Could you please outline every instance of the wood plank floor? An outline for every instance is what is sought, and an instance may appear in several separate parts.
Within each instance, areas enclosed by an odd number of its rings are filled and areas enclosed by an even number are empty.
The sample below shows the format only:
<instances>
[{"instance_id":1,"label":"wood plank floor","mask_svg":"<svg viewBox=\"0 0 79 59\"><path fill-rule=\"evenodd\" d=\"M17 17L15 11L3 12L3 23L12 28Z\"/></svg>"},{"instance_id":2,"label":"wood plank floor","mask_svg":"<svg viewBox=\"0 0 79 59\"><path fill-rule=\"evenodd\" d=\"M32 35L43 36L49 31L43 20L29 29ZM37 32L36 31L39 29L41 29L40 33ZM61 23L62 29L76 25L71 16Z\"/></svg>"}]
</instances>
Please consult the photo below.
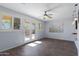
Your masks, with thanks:
<instances>
[{"instance_id":1,"label":"wood plank floor","mask_svg":"<svg viewBox=\"0 0 79 59\"><path fill-rule=\"evenodd\" d=\"M77 56L77 50L74 42L66 41L62 40L52 39L45 38L41 40L38 40L42 42L43 43L40 43L35 46L36 45L30 46L27 44L23 45L19 47L14 48L3 52L0 52L4 54L0 54L0 55L9 56ZM34 43L33 41L32 43ZM30 44L30 43L29 42L29 44Z\"/></svg>"}]
</instances>

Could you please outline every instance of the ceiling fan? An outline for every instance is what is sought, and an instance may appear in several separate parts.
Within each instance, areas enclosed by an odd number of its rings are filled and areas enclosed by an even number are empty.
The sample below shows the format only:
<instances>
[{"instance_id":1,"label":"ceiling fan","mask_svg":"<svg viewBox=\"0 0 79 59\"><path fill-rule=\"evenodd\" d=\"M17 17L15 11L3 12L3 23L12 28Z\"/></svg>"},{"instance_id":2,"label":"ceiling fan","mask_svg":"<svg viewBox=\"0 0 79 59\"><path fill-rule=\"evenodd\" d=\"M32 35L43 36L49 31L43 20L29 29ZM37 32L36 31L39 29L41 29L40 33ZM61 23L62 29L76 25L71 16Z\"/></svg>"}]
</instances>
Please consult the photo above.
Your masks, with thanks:
<instances>
[{"instance_id":1,"label":"ceiling fan","mask_svg":"<svg viewBox=\"0 0 79 59\"><path fill-rule=\"evenodd\" d=\"M53 14L47 14L48 11L44 11L43 19L51 19Z\"/></svg>"},{"instance_id":2,"label":"ceiling fan","mask_svg":"<svg viewBox=\"0 0 79 59\"><path fill-rule=\"evenodd\" d=\"M43 19L52 19L53 17L51 16L55 14L48 14L48 12L55 10L58 8L59 8L63 5L59 4L50 9L47 9L45 12L44 10Z\"/></svg>"}]
</instances>

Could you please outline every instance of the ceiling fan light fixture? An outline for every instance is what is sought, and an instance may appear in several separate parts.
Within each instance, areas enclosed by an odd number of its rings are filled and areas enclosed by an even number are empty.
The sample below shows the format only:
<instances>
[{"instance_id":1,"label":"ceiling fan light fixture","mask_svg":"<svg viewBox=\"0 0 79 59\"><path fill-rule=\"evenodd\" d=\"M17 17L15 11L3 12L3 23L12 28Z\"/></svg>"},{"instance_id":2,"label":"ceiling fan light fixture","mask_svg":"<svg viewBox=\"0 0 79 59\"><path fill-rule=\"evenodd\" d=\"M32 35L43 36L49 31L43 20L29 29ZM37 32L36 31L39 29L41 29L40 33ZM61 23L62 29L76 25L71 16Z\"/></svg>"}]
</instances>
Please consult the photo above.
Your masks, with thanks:
<instances>
[{"instance_id":1,"label":"ceiling fan light fixture","mask_svg":"<svg viewBox=\"0 0 79 59\"><path fill-rule=\"evenodd\" d=\"M48 17L49 16L44 15L43 19L52 19Z\"/></svg>"}]
</instances>

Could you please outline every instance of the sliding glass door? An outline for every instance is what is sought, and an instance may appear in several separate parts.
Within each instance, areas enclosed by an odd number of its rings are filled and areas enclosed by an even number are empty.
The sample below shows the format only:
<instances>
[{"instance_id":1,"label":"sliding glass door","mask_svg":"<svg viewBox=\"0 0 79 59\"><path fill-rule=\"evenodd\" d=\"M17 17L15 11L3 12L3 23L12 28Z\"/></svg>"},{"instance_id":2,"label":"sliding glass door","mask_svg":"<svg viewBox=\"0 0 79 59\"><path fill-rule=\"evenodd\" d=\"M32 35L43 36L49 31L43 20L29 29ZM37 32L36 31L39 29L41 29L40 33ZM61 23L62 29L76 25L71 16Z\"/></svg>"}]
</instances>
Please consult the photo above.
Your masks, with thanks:
<instances>
[{"instance_id":1,"label":"sliding glass door","mask_svg":"<svg viewBox=\"0 0 79 59\"><path fill-rule=\"evenodd\" d=\"M25 34L24 32L25 36L25 41L27 41L31 40L31 33L30 26L31 28L30 23L30 22L25 20L23 23L24 30Z\"/></svg>"},{"instance_id":2,"label":"sliding glass door","mask_svg":"<svg viewBox=\"0 0 79 59\"><path fill-rule=\"evenodd\" d=\"M36 30L36 24L32 23L32 27L31 30L32 28L31 39L34 40L35 40L35 36Z\"/></svg>"}]
</instances>

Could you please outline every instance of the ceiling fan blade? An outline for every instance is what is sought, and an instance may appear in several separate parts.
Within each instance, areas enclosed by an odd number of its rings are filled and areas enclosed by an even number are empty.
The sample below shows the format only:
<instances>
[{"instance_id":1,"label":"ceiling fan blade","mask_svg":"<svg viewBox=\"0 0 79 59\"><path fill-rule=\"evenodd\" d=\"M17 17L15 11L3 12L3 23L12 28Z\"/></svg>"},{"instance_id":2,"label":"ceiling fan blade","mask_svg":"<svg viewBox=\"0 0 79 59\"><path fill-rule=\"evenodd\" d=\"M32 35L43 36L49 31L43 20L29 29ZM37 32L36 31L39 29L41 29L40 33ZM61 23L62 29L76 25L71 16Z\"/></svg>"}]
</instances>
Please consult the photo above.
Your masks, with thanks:
<instances>
[{"instance_id":1,"label":"ceiling fan blade","mask_svg":"<svg viewBox=\"0 0 79 59\"><path fill-rule=\"evenodd\" d=\"M52 14L47 14L50 15L54 15Z\"/></svg>"},{"instance_id":2,"label":"ceiling fan blade","mask_svg":"<svg viewBox=\"0 0 79 59\"><path fill-rule=\"evenodd\" d=\"M62 5L58 5L53 8L46 10L48 12L60 7Z\"/></svg>"},{"instance_id":3,"label":"ceiling fan blade","mask_svg":"<svg viewBox=\"0 0 79 59\"><path fill-rule=\"evenodd\" d=\"M53 18L51 16L47 15L45 15L49 18Z\"/></svg>"}]
</instances>

